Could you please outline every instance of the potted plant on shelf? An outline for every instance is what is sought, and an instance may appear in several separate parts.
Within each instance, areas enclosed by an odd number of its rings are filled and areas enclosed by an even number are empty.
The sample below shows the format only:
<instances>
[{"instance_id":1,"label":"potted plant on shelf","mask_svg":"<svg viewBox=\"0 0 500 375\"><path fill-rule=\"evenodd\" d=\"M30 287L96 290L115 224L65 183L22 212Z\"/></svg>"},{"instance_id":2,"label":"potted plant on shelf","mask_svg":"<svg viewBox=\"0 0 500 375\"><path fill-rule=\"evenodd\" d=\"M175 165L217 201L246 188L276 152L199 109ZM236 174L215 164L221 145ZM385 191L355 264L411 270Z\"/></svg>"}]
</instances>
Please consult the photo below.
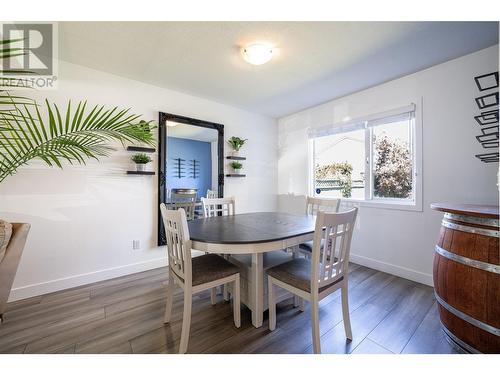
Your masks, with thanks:
<instances>
[{"instance_id":1,"label":"potted plant on shelf","mask_svg":"<svg viewBox=\"0 0 500 375\"><path fill-rule=\"evenodd\" d=\"M248 139L243 139L238 137L232 136L227 142L229 143L233 150L232 156L238 156L240 148L244 145L247 140Z\"/></svg>"},{"instance_id":2,"label":"potted plant on shelf","mask_svg":"<svg viewBox=\"0 0 500 375\"><path fill-rule=\"evenodd\" d=\"M230 163L230 164L233 169L235 174L239 174L240 173L243 166L242 163L241 163L237 161L234 161Z\"/></svg>"},{"instance_id":3,"label":"potted plant on shelf","mask_svg":"<svg viewBox=\"0 0 500 375\"><path fill-rule=\"evenodd\" d=\"M136 169L138 172L147 170L146 169L146 164L150 162L151 162L151 158L147 155L143 153L139 153L132 156L132 161L136 163Z\"/></svg>"}]
</instances>

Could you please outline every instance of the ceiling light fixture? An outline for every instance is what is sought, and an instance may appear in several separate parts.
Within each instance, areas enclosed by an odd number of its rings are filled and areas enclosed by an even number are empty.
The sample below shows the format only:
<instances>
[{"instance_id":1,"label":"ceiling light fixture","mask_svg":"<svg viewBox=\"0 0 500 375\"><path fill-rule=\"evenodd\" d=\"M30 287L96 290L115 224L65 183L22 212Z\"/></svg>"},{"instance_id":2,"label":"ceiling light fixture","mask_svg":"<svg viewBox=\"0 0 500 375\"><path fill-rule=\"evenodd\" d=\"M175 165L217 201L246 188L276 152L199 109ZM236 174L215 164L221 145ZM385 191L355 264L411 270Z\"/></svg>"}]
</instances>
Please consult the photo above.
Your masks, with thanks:
<instances>
[{"instance_id":1,"label":"ceiling light fixture","mask_svg":"<svg viewBox=\"0 0 500 375\"><path fill-rule=\"evenodd\" d=\"M255 43L242 48L241 52L245 61L253 65L261 65L266 63L272 59L273 52L273 48L270 46L265 44Z\"/></svg>"},{"instance_id":2,"label":"ceiling light fixture","mask_svg":"<svg viewBox=\"0 0 500 375\"><path fill-rule=\"evenodd\" d=\"M169 127L174 127L178 125L178 123L171 121L166 121L166 125Z\"/></svg>"}]
</instances>

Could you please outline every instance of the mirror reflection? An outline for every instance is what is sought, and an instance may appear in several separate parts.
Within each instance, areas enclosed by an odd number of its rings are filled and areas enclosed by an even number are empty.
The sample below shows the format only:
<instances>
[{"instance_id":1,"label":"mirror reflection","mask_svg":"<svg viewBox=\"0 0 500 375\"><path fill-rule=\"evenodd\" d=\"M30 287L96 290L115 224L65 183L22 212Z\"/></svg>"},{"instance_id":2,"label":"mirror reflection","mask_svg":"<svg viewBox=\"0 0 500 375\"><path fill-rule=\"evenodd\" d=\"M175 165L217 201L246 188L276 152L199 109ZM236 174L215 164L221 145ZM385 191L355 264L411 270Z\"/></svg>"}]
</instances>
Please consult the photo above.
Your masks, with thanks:
<instances>
[{"instance_id":1,"label":"mirror reflection","mask_svg":"<svg viewBox=\"0 0 500 375\"><path fill-rule=\"evenodd\" d=\"M218 188L218 130L172 121L167 121L167 136L166 175L166 204L168 209L177 209L181 207L185 209L188 221L202 216L201 197L216 197Z\"/></svg>"}]
</instances>

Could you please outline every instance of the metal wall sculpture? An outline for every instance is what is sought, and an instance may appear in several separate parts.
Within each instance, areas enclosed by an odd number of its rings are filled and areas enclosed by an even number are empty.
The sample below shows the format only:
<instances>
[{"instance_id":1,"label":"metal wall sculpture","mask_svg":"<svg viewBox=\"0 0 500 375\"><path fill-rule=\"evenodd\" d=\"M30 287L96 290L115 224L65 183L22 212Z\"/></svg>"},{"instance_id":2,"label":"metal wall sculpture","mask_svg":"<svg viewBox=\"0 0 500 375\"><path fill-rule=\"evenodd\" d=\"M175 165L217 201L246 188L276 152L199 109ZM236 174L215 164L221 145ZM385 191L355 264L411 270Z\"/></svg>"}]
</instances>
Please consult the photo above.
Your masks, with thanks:
<instances>
[{"instance_id":1,"label":"metal wall sculpture","mask_svg":"<svg viewBox=\"0 0 500 375\"><path fill-rule=\"evenodd\" d=\"M480 144L484 147L488 152L474 155L484 163L499 162L499 154L498 150L499 144L499 92L498 94L499 80L498 71L491 73L481 75L474 78L479 91L482 95L474 99L480 111L479 115L473 116L480 128L481 133L475 137Z\"/></svg>"}]
</instances>

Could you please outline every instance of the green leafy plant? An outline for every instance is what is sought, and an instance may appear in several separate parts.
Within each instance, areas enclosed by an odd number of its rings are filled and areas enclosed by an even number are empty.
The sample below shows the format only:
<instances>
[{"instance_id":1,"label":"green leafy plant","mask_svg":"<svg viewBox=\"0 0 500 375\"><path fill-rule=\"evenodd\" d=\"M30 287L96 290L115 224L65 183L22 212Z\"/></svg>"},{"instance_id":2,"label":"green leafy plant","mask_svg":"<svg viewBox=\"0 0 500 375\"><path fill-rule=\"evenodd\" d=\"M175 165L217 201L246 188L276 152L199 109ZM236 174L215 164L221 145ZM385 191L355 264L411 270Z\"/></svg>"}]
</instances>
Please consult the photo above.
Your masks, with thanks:
<instances>
[{"instance_id":1,"label":"green leafy plant","mask_svg":"<svg viewBox=\"0 0 500 375\"><path fill-rule=\"evenodd\" d=\"M151 132L151 129L150 122L147 122L143 120L140 120L137 126L146 132Z\"/></svg>"},{"instance_id":2,"label":"green leafy plant","mask_svg":"<svg viewBox=\"0 0 500 375\"><path fill-rule=\"evenodd\" d=\"M227 141L235 151L239 151L242 146L244 145L247 140L248 139L244 139L237 137L233 136Z\"/></svg>"},{"instance_id":3,"label":"green leafy plant","mask_svg":"<svg viewBox=\"0 0 500 375\"><path fill-rule=\"evenodd\" d=\"M242 163L241 163L237 161L234 161L230 163L231 167L236 170L241 169L242 169L243 166Z\"/></svg>"},{"instance_id":4,"label":"green leafy plant","mask_svg":"<svg viewBox=\"0 0 500 375\"><path fill-rule=\"evenodd\" d=\"M137 164L146 164L150 162L151 162L151 158L147 155L143 153L139 153L132 156L131 160Z\"/></svg>"}]
</instances>

